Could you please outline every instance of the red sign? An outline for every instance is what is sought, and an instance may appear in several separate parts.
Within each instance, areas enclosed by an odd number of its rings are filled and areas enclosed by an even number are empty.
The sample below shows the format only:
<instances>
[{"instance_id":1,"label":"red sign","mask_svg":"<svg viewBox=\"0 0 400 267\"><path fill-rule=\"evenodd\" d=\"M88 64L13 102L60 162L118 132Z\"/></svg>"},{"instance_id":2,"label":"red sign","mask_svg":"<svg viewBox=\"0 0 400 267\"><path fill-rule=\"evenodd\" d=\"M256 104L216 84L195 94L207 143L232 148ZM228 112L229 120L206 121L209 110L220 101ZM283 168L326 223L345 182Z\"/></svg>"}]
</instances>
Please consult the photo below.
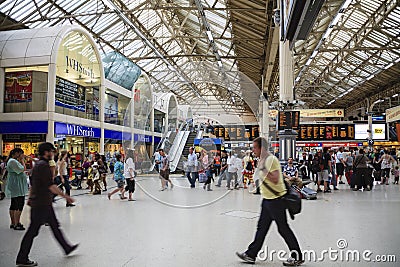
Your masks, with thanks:
<instances>
[{"instance_id":1,"label":"red sign","mask_svg":"<svg viewBox=\"0 0 400 267\"><path fill-rule=\"evenodd\" d=\"M326 147L355 147L362 146L362 143L350 142L346 142L348 143L322 143L323 145L321 146Z\"/></svg>"},{"instance_id":2,"label":"red sign","mask_svg":"<svg viewBox=\"0 0 400 267\"><path fill-rule=\"evenodd\" d=\"M6 73L5 92L5 103L32 102L32 71L23 71L21 72Z\"/></svg>"}]
</instances>

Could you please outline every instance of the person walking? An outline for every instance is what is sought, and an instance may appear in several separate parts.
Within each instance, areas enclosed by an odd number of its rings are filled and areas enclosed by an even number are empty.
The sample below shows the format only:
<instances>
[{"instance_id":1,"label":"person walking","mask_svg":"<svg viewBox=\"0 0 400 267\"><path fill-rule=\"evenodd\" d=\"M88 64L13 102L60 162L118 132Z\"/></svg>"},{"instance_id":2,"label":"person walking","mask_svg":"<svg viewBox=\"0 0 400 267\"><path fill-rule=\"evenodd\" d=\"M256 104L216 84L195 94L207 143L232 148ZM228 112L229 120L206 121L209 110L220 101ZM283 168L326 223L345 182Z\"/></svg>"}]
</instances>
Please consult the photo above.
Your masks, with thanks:
<instances>
[{"instance_id":1,"label":"person walking","mask_svg":"<svg viewBox=\"0 0 400 267\"><path fill-rule=\"evenodd\" d=\"M75 201L70 196L63 193L53 182L53 178L48 161L52 159L55 148L51 143L41 143L38 147L40 159L35 166L32 172L31 181L31 187L29 195L28 205L31 206L31 221L29 227L22 240L16 261L16 266L37 266L37 262L29 260L29 254L33 244L33 240L39 233L39 229L43 224L48 223L52 231L54 236L63 249L66 255L68 255L78 248L78 244L72 245L66 241L62 231L60 229L60 225L56 217L52 204L53 194L56 194L66 199L67 203L72 203Z\"/></svg>"},{"instance_id":2,"label":"person walking","mask_svg":"<svg viewBox=\"0 0 400 267\"><path fill-rule=\"evenodd\" d=\"M363 188L370 192L371 188L370 186L371 182L368 176L368 165L367 165L369 161L368 157L364 155L364 150L360 148L359 152L354 161L355 178L354 182L352 180L352 184L354 183L354 188L352 188L353 191L357 191L362 189Z\"/></svg>"},{"instance_id":3,"label":"person walking","mask_svg":"<svg viewBox=\"0 0 400 267\"><path fill-rule=\"evenodd\" d=\"M132 199L132 194L134 193L135 189L135 165L133 161L133 155L134 157L133 150L128 150L127 153L125 162L124 167L124 174L125 178L127 181L127 185L125 189L129 194L128 201L134 201L133 197Z\"/></svg>"},{"instance_id":4,"label":"person walking","mask_svg":"<svg viewBox=\"0 0 400 267\"><path fill-rule=\"evenodd\" d=\"M285 266L298 266L304 263L299 245L296 237L287 222L286 204L282 196L286 194L287 190L285 186L279 161L275 156L268 152L267 139L258 136L253 142L253 151L256 157L260 158L256 172L260 179L261 185L261 193L263 198L261 207L261 211L254 240L248 247L246 251L242 253L236 252L236 255L242 260L249 263L255 263L257 255L261 249L272 222L275 221L278 227L278 231L285 241L291 252L291 256L282 264Z\"/></svg>"},{"instance_id":5,"label":"person walking","mask_svg":"<svg viewBox=\"0 0 400 267\"><path fill-rule=\"evenodd\" d=\"M164 191L166 188L166 184L168 181L171 185L171 189L173 189L173 184L169 177L169 158L166 154L163 149L159 149L159 152L161 156L160 171L161 184L162 186L160 191Z\"/></svg>"},{"instance_id":6,"label":"person walking","mask_svg":"<svg viewBox=\"0 0 400 267\"><path fill-rule=\"evenodd\" d=\"M221 162L221 167L219 176L217 184L214 186L220 187L223 179L226 179L226 172L228 165L227 166L227 161L228 157L225 151L222 151Z\"/></svg>"},{"instance_id":7,"label":"person walking","mask_svg":"<svg viewBox=\"0 0 400 267\"><path fill-rule=\"evenodd\" d=\"M55 179L55 183L60 186L64 188L67 195L70 196L70 184L68 172L68 156L67 151L63 150L65 151L61 151L61 153L57 163L58 176ZM72 207L76 206L74 204L67 201L66 206L67 207Z\"/></svg>"},{"instance_id":8,"label":"person walking","mask_svg":"<svg viewBox=\"0 0 400 267\"><path fill-rule=\"evenodd\" d=\"M9 210L10 219L11 219L10 229L19 230L25 230L24 226L20 222L21 213L22 213L25 201L25 196L28 191L27 177L25 173L26 169L24 151L20 148L14 148L10 153L10 155L6 165L6 169L8 173L7 176L6 195L11 198L11 204Z\"/></svg>"},{"instance_id":9,"label":"person walking","mask_svg":"<svg viewBox=\"0 0 400 267\"><path fill-rule=\"evenodd\" d=\"M388 150L384 150L384 152L383 156L379 159L378 163L381 163L382 174L381 175L381 184L385 184L388 185L389 183L391 166L395 161L393 157L390 155L389 154Z\"/></svg>"},{"instance_id":10,"label":"person walking","mask_svg":"<svg viewBox=\"0 0 400 267\"><path fill-rule=\"evenodd\" d=\"M233 178L234 180L234 188L237 189L238 189L238 173L237 175L238 170L236 162L236 158L234 154L233 156L231 151L229 154L227 161L228 168L227 177L227 187L229 191L231 188L231 182Z\"/></svg>"},{"instance_id":11,"label":"person walking","mask_svg":"<svg viewBox=\"0 0 400 267\"><path fill-rule=\"evenodd\" d=\"M124 172L124 166L122 162L121 164L121 155L117 153L116 158L117 162L115 163L114 170L114 180L117 184L117 188L112 191L113 192L108 193L108 199L110 200L112 195L118 192L120 192L120 199L122 200L126 199L125 194L124 184L125 186L125 178L123 174Z\"/></svg>"},{"instance_id":12,"label":"person walking","mask_svg":"<svg viewBox=\"0 0 400 267\"><path fill-rule=\"evenodd\" d=\"M189 153L188 157L187 166L186 175L189 181L190 185L191 188L195 188L195 184L198 170L198 161L197 156L194 152L194 148L192 147L189 148Z\"/></svg>"}]
</instances>

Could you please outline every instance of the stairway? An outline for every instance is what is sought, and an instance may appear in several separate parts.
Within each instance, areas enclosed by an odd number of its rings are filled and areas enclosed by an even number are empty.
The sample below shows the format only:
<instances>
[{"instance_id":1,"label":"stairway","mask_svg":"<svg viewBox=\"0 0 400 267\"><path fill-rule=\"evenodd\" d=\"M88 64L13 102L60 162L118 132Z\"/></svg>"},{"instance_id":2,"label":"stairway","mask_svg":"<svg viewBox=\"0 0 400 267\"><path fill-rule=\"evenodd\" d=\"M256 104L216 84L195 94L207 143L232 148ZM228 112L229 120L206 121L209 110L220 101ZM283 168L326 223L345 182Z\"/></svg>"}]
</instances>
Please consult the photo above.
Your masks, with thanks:
<instances>
[{"instance_id":1,"label":"stairway","mask_svg":"<svg viewBox=\"0 0 400 267\"><path fill-rule=\"evenodd\" d=\"M189 148L194 146L194 139L196 138L197 134L197 132L190 132L189 136L188 137L184 148L178 164L176 169L183 170L183 162L187 160L187 157L189 153Z\"/></svg>"}]
</instances>

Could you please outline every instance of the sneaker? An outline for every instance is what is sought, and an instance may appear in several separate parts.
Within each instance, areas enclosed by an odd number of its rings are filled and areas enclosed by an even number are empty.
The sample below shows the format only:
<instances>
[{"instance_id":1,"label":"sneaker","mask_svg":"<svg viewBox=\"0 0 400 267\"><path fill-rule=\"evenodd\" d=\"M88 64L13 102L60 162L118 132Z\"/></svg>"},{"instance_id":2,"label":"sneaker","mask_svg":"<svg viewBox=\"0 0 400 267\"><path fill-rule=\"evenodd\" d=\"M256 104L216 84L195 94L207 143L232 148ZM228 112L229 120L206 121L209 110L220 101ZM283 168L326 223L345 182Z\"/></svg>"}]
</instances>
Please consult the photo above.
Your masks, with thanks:
<instances>
[{"instance_id":1,"label":"sneaker","mask_svg":"<svg viewBox=\"0 0 400 267\"><path fill-rule=\"evenodd\" d=\"M236 252L236 254L239 258L245 262L254 264L255 262L255 258L253 258L249 256L245 253L242 253Z\"/></svg>"},{"instance_id":2,"label":"sneaker","mask_svg":"<svg viewBox=\"0 0 400 267\"><path fill-rule=\"evenodd\" d=\"M334 190L340 190L336 187L334 187Z\"/></svg>"},{"instance_id":3,"label":"sneaker","mask_svg":"<svg viewBox=\"0 0 400 267\"><path fill-rule=\"evenodd\" d=\"M74 245L66 252L64 253L67 255L71 254L72 252L76 250L79 245L80 244L76 244Z\"/></svg>"},{"instance_id":4,"label":"sneaker","mask_svg":"<svg viewBox=\"0 0 400 267\"><path fill-rule=\"evenodd\" d=\"M10 229L14 229L15 225L11 224L10 225Z\"/></svg>"},{"instance_id":5,"label":"sneaker","mask_svg":"<svg viewBox=\"0 0 400 267\"><path fill-rule=\"evenodd\" d=\"M14 230L25 230L24 226L20 223L18 223L18 224L14 226Z\"/></svg>"},{"instance_id":6,"label":"sneaker","mask_svg":"<svg viewBox=\"0 0 400 267\"><path fill-rule=\"evenodd\" d=\"M17 260L16 265L19 266L23 267L26 266L38 266L38 263L34 261L28 260L24 262L18 262Z\"/></svg>"},{"instance_id":7,"label":"sneaker","mask_svg":"<svg viewBox=\"0 0 400 267\"><path fill-rule=\"evenodd\" d=\"M299 266L303 264L304 262L304 260L297 260L293 258L290 258L288 259L284 262L283 263L284 266Z\"/></svg>"},{"instance_id":8,"label":"sneaker","mask_svg":"<svg viewBox=\"0 0 400 267\"><path fill-rule=\"evenodd\" d=\"M68 203L67 202L66 207L74 207L75 205L76 204Z\"/></svg>"},{"instance_id":9,"label":"sneaker","mask_svg":"<svg viewBox=\"0 0 400 267\"><path fill-rule=\"evenodd\" d=\"M209 189L206 190L208 191L213 191L211 188Z\"/></svg>"},{"instance_id":10,"label":"sneaker","mask_svg":"<svg viewBox=\"0 0 400 267\"><path fill-rule=\"evenodd\" d=\"M325 190L324 189L324 193L329 193L333 192L329 189Z\"/></svg>"},{"instance_id":11,"label":"sneaker","mask_svg":"<svg viewBox=\"0 0 400 267\"><path fill-rule=\"evenodd\" d=\"M319 187L317 190L317 193L322 192L322 191Z\"/></svg>"},{"instance_id":12,"label":"sneaker","mask_svg":"<svg viewBox=\"0 0 400 267\"><path fill-rule=\"evenodd\" d=\"M342 181L340 181L339 184L346 184Z\"/></svg>"},{"instance_id":13,"label":"sneaker","mask_svg":"<svg viewBox=\"0 0 400 267\"><path fill-rule=\"evenodd\" d=\"M216 184L215 186L217 187L221 187L221 185Z\"/></svg>"}]
</instances>

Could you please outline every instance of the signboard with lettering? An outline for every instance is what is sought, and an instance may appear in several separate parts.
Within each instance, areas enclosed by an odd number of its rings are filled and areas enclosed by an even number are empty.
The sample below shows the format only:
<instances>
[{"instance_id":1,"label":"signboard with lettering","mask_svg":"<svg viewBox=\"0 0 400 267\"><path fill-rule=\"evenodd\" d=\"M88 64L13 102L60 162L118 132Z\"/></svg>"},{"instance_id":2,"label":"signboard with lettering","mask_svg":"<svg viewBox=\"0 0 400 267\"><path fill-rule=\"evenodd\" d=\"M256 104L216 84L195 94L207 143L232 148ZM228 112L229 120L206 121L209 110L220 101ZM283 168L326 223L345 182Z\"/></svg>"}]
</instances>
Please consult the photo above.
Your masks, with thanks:
<instances>
[{"instance_id":1,"label":"signboard with lettering","mask_svg":"<svg viewBox=\"0 0 400 267\"><path fill-rule=\"evenodd\" d=\"M85 88L75 83L71 82L59 77L56 77L56 96L55 105L62 107L80 111L85 112Z\"/></svg>"},{"instance_id":2,"label":"signboard with lettering","mask_svg":"<svg viewBox=\"0 0 400 267\"><path fill-rule=\"evenodd\" d=\"M344 117L344 109L302 109L296 111L300 111L300 117L303 118L317 118L336 117ZM271 118L275 118L278 114L278 110L269 110L269 117Z\"/></svg>"},{"instance_id":3,"label":"signboard with lettering","mask_svg":"<svg viewBox=\"0 0 400 267\"><path fill-rule=\"evenodd\" d=\"M298 130L300 119L300 111L280 111L278 114L277 127L277 131L282 130L289 129Z\"/></svg>"},{"instance_id":4,"label":"signboard with lettering","mask_svg":"<svg viewBox=\"0 0 400 267\"><path fill-rule=\"evenodd\" d=\"M65 123L55 122L55 133L58 137L58 135L73 136L89 137L96 138L100 138L101 136L101 129L99 128L90 127L86 126L71 124Z\"/></svg>"},{"instance_id":5,"label":"signboard with lettering","mask_svg":"<svg viewBox=\"0 0 400 267\"><path fill-rule=\"evenodd\" d=\"M354 140L354 135L355 133L354 128L354 124L303 124L299 126L299 127L297 140L301 141L318 140Z\"/></svg>"},{"instance_id":6,"label":"signboard with lettering","mask_svg":"<svg viewBox=\"0 0 400 267\"><path fill-rule=\"evenodd\" d=\"M400 120L400 106L397 106L386 110L386 122L392 122Z\"/></svg>"}]
</instances>

